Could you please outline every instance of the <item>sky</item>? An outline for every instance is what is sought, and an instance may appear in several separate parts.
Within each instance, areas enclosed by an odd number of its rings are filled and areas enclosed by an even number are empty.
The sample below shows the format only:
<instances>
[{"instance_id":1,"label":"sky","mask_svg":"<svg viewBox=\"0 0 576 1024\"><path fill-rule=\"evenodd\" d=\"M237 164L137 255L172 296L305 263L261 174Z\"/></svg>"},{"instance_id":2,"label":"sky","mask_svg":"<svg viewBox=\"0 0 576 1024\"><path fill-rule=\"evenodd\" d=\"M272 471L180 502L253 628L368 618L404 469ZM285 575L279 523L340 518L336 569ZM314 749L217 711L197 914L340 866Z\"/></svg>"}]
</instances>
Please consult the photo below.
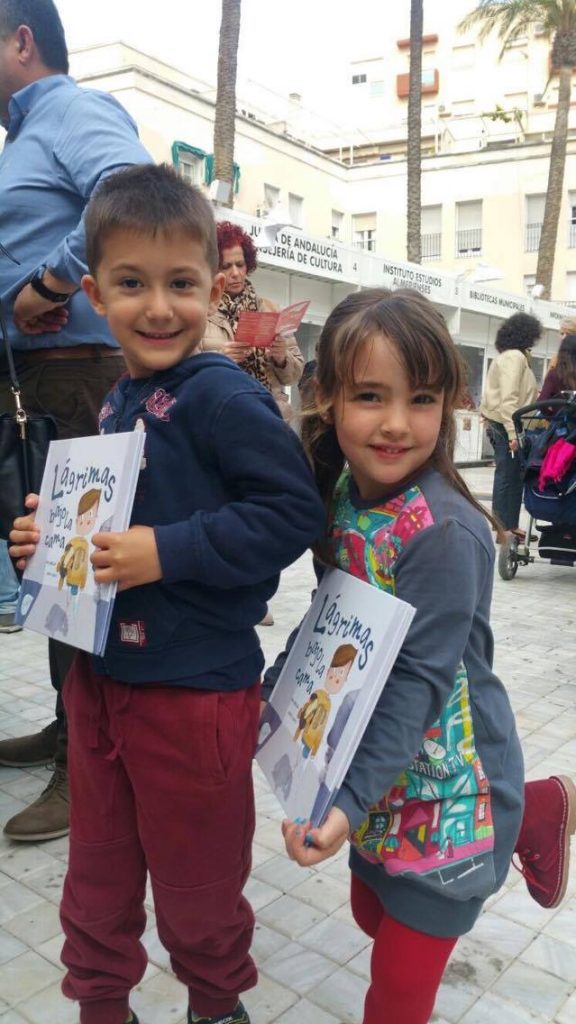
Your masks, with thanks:
<instances>
[{"instance_id":1,"label":"sky","mask_svg":"<svg viewBox=\"0 0 576 1024\"><path fill-rule=\"evenodd\" d=\"M378 37L391 32L398 38L409 34L410 0L242 0L241 32L239 49L238 92L242 92L242 83L252 80L282 95L298 91L307 107L337 119L338 111L335 99L349 72L349 60L378 55ZM221 7L219 0L92 0L55 0L64 24L70 50L101 42L124 41L186 71L194 77L215 84ZM447 0L424 0L425 20L433 18L434 8ZM470 0L448 0L463 13L472 6Z\"/></svg>"}]
</instances>

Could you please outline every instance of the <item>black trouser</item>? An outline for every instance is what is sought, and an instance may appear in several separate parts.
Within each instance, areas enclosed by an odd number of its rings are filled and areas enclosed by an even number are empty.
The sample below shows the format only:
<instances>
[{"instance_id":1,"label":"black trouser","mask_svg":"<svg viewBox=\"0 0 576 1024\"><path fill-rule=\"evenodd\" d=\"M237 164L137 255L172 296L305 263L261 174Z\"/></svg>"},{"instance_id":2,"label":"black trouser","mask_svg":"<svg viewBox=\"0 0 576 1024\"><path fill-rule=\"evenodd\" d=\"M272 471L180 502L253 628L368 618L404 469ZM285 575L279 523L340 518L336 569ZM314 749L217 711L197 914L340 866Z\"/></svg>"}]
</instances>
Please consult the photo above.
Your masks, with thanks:
<instances>
[{"instance_id":1,"label":"black trouser","mask_svg":"<svg viewBox=\"0 0 576 1024\"><path fill-rule=\"evenodd\" d=\"M33 414L50 414L56 420L59 439L92 435L98 432L98 416L104 397L126 368L121 355L99 357L94 355L94 346L90 346L91 358L51 359L48 353L45 360L27 361L25 356L15 353L19 381L21 386L22 404L27 412ZM77 649L49 638L48 647L51 682L56 691L57 748L55 758L57 764L66 766L67 736L67 724L61 693L64 682ZM13 413L15 407L5 363L0 368L0 413Z\"/></svg>"},{"instance_id":2,"label":"black trouser","mask_svg":"<svg viewBox=\"0 0 576 1024\"><path fill-rule=\"evenodd\" d=\"M67 722L62 695L62 687L77 652L75 648L49 637L48 644L48 651L51 682L57 692L55 712L57 724L56 749L54 758L56 765L67 766Z\"/></svg>"},{"instance_id":3,"label":"black trouser","mask_svg":"<svg viewBox=\"0 0 576 1024\"><path fill-rule=\"evenodd\" d=\"M490 419L487 423L487 433L494 450L495 469L493 483L492 511L506 530L512 530L518 527L523 491L523 481L519 453L510 451L508 435L504 425Z\"/></svg>"}]
</instances>

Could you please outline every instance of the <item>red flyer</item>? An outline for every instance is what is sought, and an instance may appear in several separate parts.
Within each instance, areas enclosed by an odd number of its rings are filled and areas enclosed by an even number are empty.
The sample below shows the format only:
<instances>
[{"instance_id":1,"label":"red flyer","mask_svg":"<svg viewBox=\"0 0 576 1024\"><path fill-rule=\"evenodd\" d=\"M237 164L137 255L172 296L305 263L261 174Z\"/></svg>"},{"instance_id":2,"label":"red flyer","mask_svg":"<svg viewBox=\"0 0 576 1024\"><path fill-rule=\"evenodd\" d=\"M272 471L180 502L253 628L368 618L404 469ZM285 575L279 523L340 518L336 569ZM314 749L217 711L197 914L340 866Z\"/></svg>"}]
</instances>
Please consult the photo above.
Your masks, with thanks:
<instances>
[{"instance_id":1,"label":"red flyer","mask_svg":"<svg viewBox=\"0 0 576 1024\"><path fill-rule=\"evenodd\" d=\"M235 338L236 342L254 347L269 347L277 335L285 335L293 333L299 326L311 300L305 300L285 308L279 312L257 311L243 311L239 314Z\"/></svg>"}]
</instances>

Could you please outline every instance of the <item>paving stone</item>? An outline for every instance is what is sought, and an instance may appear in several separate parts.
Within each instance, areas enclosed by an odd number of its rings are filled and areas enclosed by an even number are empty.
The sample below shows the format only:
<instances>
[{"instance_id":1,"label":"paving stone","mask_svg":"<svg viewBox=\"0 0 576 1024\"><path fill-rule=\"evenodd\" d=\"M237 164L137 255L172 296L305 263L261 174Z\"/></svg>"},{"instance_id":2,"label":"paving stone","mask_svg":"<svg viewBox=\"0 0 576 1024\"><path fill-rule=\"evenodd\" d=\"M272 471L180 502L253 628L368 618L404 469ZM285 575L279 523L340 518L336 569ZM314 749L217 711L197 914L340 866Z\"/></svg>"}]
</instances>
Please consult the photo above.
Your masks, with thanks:
<instances>
[{"instance_id":1,"label":"paving stone","mask_svg":"<svg viewBox=\"0 0 576 1024\"><path fill-rule=\"evenodd\" d=\"M254 1024L359 1024L369 978L371 942L355 926L348 903L349 875L346 850L314 869L302 869L287 859L280 830L281 811L256 765L254 775L258 809L252 873L246 891L255 904L257 921L252 949L261 974L258 986L244 997ZM573 864L564 906L550 913L530 899L521 875L512 868L501 891L490 899L474 930L458 942L445 973L430 1024L575 1024L576 1015L576 868ZM575 773L576 755L576 599L576 571L539 562L520 568L514 581L494 580L493 623L496 640L495 665L507 687L523 735L529 778ZM14 844L0 833L0 1024L75 1024L78 1009L60 995L62 937L57 906L68 853L68 838L40 844ZM27 734L52 719L53 703L44 638L26 632L0 637L0 737ZM170 971L168 955L157 939L151 891L147 890L148 927L143 939L151 961L133 997L134 1007L145 1024L185 1024L186 992ZM307 555L283 574L281 589L270 604L276 625L259 631L268 664L282 648L286 636L306 611L315 578ZM51 774L44 768L20 770L0 767L0 826L45 787ZM487 494L490 490L490 471L483 469L466 471L473 486Z\"/></svg>"}]
</instances>

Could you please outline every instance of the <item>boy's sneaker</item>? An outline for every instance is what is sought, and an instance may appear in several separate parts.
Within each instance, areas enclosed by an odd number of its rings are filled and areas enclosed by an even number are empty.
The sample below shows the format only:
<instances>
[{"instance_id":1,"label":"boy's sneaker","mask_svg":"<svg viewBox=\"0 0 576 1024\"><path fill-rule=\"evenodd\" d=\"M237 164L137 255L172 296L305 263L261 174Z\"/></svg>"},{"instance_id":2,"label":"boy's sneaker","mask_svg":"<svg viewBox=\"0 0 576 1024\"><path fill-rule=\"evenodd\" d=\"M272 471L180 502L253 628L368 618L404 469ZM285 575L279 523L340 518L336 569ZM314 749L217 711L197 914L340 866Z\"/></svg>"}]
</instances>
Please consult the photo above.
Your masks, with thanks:
<instances>
[{"instance_id":1,"label":"boy's sneaker","mask_svg":"<svg viewBox=\"0 0 576 1024\"><path fill-rule=\"evenodd\" d=\"M576 787L571 779L565 776L552 776L548 779L525 783L525 807L521 830L515 849L521 865L518 869L522 873L531 896L542 906L549 909L557 907L564 897L568 881L570 854L570 837L576 830Z\"/></svg>"},{"instance_id":2,"label":"boy's sneaker","mask_svg":"<svg viewBox=\"0 0 576 1024\"><path fill-rule=\"evenodd\" d=\"M246 1010L240 1000L232 1013L217 1017L204 1017L196 1015L189 1007L188 1011L188 1024L250 1024L250 1019Z\"/></svg>"}]
</instances>

